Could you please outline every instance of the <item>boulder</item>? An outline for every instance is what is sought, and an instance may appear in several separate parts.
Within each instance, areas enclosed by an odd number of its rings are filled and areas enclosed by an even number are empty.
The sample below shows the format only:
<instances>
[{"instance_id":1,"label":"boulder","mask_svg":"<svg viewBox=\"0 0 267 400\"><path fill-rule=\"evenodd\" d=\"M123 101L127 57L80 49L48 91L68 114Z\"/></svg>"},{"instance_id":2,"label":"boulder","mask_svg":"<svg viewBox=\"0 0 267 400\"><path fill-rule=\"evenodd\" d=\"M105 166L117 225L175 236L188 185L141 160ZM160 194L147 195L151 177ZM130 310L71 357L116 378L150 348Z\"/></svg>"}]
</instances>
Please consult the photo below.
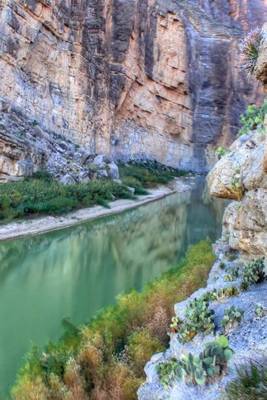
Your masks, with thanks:
<instances>
[{"instance_id":1,"label":"boulder","mask_svg":"<svg viewBox=\"0 0 267 400\"><path fill-rule=\"evenodd\" d=\"M241 200L246 191L254 189L261 186L267 187L265 170L266 156L266 136L261 132L254 131L254 132L236 140L230 148L230 152L220 159L209 174L207 179L210 193L213 196L221 198L236 200Z\"/></svg>"},{"instance_id":2,"label":"boulder","mask_svg":"<svg viewBox=\"0 0 267 400\"><path fill-rule=\"evenodd\" d=\"M94 158L93 162L94 166L95 164L99 169L106 168L106 164L110 161L109 160L105 155L101 154L99 155L98 155Z\"/></svg>"},{"instance_id":3,"label":"boulder","mask_svg":"<svg viewBox=\"0 0 267 400\"><path fill-rule=\"evenodd\" d=\"M107 165L108 175L112 180L118 180L120 178L119 169L117 165L116 166L115 162L112 162Z\"/></svg>"},{"instance_id":4,"label":"boulder","mask_svg":"<svg viewBox=\"0 0 267 400\"><path fill-rule=\"evenodd\" d=\"M242 201L243 202L235 202L230 204L225 211L223 222L223 239L228 242L230 248L249 254L256 257L263 256L267 256L267 189L259 188L248 192L247 192Z\"/></svg>"},{"instance_id":5,"label":"boulder","mask_svg":"<svg viewBox=\"0 0 267 400\"><path fill-rule=\"evenodd\" d=\"M260 129L242 137L238 138L230 148L230 152L223 157L214 167L208 176L208 184L211 195L237 201L230 203L225 212L223 222L223 239L230 248L255 257L267 255L267 138L265 133Z\"/></svg>"},{"instance_id":6,"label":"boulder","mask_svg":"<svg viewBox=\"0 0 267 400\"><path fill-rule=\"evenodd\" d=\"M67 174L63 176L58 180L63 184L66 185L70 185L76 183L76 182L73 176L72 176L68 174Z\"/></svg>"}]
</instances>

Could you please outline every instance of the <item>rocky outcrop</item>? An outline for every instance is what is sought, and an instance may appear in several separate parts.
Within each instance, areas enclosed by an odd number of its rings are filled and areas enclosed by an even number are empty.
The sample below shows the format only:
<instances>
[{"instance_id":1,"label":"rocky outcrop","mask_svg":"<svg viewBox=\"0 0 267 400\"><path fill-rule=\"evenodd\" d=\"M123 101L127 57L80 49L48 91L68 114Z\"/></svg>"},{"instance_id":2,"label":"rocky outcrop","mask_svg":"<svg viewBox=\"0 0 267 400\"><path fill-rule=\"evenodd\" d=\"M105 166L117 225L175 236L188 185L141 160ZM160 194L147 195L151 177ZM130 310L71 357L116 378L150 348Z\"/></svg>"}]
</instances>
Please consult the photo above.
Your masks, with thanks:
<instances>
[{"instance_id":1,"label":"rocky outcrop","mask_svg":"<svg viewBox=\"0 0 267 400\"><path fill-rule=\"evenodd\" d=\"M266 168L267 146L266 136L267 130L266 124L264 130L251 132L250 135L242 136L230 147L230 152L219 161L209 175L208 178L211 194L214 196L236 200L227 207L224 217L223 224L223 239L231 248L253 256L267 255L267 172Z\"/></svg>"},{"instance_id":2,"label":"rocky outcrop","mask_svg":"<svg viewBox=\"0 0 267 400\"><path fill-rule=\"evenodd\" d=\"M75 144L63 136L44 130L38 125L36 121L30 121L23 116L18 110L8 110L8 105L4 102L0 102L0 108L2 111L0 114L0 182L20 179L26 176L30 176L39 170L45 170L63 183L68 184L79 182L86 182L95 177L102 177L114 179L119 179L119 171L117 165L108 157L104 155L93 156L87 149Z\"/></svg>"},{"instance_id":3,"label":"rocky outcrop","mask_svg":"<svg viewBox=\"0 0 267 400\"><path fill-rule=\"evenodd\" d=\"M3 78L0 87L0 97L7 105L4 119L8 120L9 112L16 113L29 123L34 123L50 135L60 135L77 145L82 145L89 154L101 153L117 158L152 158L171 166L203 171L207 168L210 147L217 143L231 141L237 130L239 117L246 104L259 96L259 91L253 82L249 82L245 74L237 69L240 61L238 44L245 31L264 22L265 5L261 0L251 1L237 0L229 2L205 0L178 1L174 0L79 0L74 2L58 0L3 0L0 5L0 73ZM17 132L4 124L2 128L3 134L21 143L22 137L17 138ZM13 154L5 163L5 168L9 168L12 176Z\"/></svg>"}]
</instances>

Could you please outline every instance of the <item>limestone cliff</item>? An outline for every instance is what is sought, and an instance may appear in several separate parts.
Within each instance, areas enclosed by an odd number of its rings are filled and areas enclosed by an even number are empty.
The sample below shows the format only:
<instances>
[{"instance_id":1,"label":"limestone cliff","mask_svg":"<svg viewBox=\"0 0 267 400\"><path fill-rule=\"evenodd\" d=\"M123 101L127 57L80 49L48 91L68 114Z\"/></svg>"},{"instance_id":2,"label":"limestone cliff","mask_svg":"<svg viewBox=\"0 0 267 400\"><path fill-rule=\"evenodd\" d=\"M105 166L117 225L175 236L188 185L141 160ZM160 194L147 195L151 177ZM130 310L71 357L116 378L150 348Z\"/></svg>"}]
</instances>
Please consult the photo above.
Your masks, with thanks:
<instances>
[{"instance_id":1,"label":"limestone cliff","mask_svg":"<svg viewBox=\"0 0 267 400\"><path fill-rule=\"evenodd\" d=\"M1 75L0 96L1 147L5 149L5 166L12 165L14 170L20 170L13 152L9 153L10 143L20 152L19 161L27 162L40 157L28 145L33 135L23 144L25 132L35 125L42 129L46 135L62 135L92 153L104 153L117 158L154 158L171 166L200 170L206 169L209 145L230 141L237 130L239 116L248 101L255 100L259 94L256 84L248 81L244 73L239 72L239 52L238 43L246 30L263 24L267 0L238 0L230 1L192 0L188 1L162 0L1 0L0 5L0 71Z\"/></svg>"},{"instance_id":2,"label":"limestone cliff","mask_svg":"<svg viewBox=\"0 0 267 400\"><path fill-rule=\"evenodd\" d=\"M223 157L210 174L209 179L212 194L218 197L233 199L237 201L230 203L225 212L223 224L223 239L232 248L236 250L241 251L253 256L258 255L267 255L267 174L265 162L267 153L267 149L266 136L261 132L254 132L249 135L242 137L231 146L231 151L227 156Z\"/></svg>"}]
</instances>

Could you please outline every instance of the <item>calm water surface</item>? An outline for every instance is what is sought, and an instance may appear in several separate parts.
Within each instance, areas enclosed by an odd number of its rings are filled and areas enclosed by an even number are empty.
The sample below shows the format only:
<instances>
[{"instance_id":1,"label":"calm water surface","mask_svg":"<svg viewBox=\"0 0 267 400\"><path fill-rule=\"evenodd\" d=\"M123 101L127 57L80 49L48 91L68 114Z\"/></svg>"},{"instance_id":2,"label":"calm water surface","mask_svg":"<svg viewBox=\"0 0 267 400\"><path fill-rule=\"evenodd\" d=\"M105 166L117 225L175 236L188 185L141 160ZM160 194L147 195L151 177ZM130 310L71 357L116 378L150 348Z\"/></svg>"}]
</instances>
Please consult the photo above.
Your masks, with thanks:
<instances>
[{"instance_id":1,"label":"calm water surface","mask_svg":"<svg viewBox=\"0 0 267 400\"><path fill-rule=\"evenodd\" d=\"M114 303L116 295L134 288L141 290L144 285L177 263L189 245L207 237L213 240L219 236L223 205L217 202L207 203L202 196L203 184L199 183L194 190L181 194L176 194L159 201L119 215L88 223L66 230L29 238L0 243L0 395L6 396L9 388L14 382L16 374L32 344L44 345L50 340L57 340L63 332L62 319L67 317L77 324L85 322L104 306Z\"/></svg>"}]
</instances>

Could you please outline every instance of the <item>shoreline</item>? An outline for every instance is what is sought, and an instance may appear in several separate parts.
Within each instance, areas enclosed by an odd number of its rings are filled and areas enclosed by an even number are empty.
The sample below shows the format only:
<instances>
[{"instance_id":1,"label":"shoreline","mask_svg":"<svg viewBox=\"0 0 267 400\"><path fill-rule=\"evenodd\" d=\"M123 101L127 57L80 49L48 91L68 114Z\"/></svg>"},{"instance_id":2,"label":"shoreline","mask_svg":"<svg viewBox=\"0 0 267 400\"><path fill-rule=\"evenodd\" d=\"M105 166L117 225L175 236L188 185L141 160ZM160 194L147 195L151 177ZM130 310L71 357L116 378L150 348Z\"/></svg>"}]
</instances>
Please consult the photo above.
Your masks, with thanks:
<instances>
[{"instance_id":1,"label":"shoreline","mask_svg":"<svg viewBox=\"0 0 267 400\"><path fill-rule=\"evenodd\" d=\"M164 198L172 194L186 191L190 189L190 184L185 184L185 182L178 178L168 186L161 186L150 190L148 195L137 196L139 198L135 200L127 199L120 199L110 203L110 208L105 208L101 206L95 206L74 211L62 216L47 216L26 220L19 222L13 222L0 226L0 242L24 237L44 234L50 232L68 228L73 226L103 217L119 214L125 211L139 207Z\"/></svg>"}]
</instances>

